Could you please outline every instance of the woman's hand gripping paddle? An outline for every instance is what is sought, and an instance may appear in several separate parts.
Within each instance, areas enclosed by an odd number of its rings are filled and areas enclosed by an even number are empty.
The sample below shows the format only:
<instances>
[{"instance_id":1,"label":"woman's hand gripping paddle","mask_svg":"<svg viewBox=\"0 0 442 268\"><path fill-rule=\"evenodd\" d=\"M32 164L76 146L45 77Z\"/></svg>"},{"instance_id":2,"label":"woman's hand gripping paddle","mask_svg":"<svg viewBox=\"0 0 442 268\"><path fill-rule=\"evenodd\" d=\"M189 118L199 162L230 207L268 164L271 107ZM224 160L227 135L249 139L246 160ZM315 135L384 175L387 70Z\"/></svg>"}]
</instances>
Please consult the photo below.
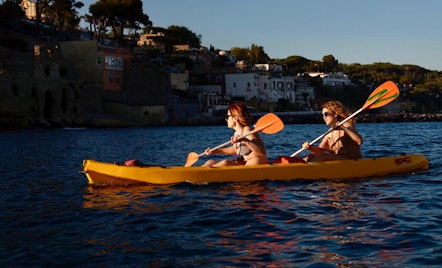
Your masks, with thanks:
<instances>
[{"instance_id":1,"label":"woman's hand gripping paddle","mask_svg":"<svg viewBox=\"0 0 442 268\"><path fill-rule=\"evenodd\" d=\"M399 90L395 83L391 81L387 81L373 91L368 98L365 103L361 108L339 123L338 126L342 125L361 112L366 109L372 109L382 107L396 99L399 95ZM331 127L328 131L309 143L310 146L314 144L321 139L326 135L334 129ZM301 153L304 149L302 148L290 156L293 157Z\"/></svg>"},{"instance_id":2,"label":"woman's hand gripping paddle","mask_svg":"<svg viewBox=\"0 0 442 268\"><path fill-rule=\"evenodd\" d=\"M253 130L239 137L238 136L238 140L257 132L262 132L268 134L274 134L280 131L284 128L284 124L280 118L276 114L270 113L263 116L257 121ZM191 166L198 161L199 157L204 156L205 153L198 154L194 152L188 154L187 160L184 166L187 167ZM228 141L209 150L211 152L228 145L232 142Z\"/></svg>"}]
</instances>

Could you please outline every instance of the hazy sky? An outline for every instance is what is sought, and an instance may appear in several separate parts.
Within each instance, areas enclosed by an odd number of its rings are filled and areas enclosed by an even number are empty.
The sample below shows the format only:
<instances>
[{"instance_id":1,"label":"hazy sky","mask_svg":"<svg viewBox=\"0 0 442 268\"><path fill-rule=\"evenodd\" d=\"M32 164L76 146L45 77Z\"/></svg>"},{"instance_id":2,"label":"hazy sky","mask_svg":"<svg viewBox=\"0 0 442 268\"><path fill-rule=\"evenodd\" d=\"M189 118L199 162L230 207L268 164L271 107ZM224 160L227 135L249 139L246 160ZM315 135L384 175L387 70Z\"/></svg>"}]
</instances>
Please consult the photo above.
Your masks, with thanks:
<instances>
[{"instance_id":1,"label":"hazy sky","mask_svg":"<svg viewBox=\"0 0 442 268\"><path fill-rule=\"evenodd\" d=\"M270 58L284 58L294 55L299 55L311 60L322 60L323 56L332 54L340 63L353 63L370 64L376 62L389 62L395 64L414 64L430 70L442 71L442 0L365 0L337 0L333 1L317 0L150 0L143 0L143 13L148 15L154 26L166 28L171 25L185 26L193 32L202 36L202 45L208 47L212 45L217 49L229 50L233 47L247 48L254 44L262 46ZM87 12L90 4L97 2L96 0L82 0L86 7L81 10Z\"/></svg>"}]
</instances>

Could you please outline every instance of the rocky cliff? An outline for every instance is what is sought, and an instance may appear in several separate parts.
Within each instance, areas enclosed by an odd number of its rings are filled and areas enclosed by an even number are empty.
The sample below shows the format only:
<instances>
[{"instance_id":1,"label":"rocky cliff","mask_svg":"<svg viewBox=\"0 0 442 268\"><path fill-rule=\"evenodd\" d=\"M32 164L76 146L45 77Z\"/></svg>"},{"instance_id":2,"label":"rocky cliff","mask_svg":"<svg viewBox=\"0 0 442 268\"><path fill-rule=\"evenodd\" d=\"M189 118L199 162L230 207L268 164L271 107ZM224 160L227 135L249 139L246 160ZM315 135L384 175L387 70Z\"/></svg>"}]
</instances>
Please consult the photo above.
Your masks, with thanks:
<instances>
[{"instance_id":1,"label":"rocky cliff","mask_svg":"<svg viewBox=\"0 0 442 268\"><path fill-rule=\"evenodd\" d=\"M69 66L62 60L57 44L46 44L42 45L35 45L27 52L19 52L4 48L0 49L0 129L31 127L55 127L82 126L86 124L85 117L87 110L84 106L93 107L91 112L101 112L102 89L92 86L80 81L70 81L60 77L60 73L65 73L69 71Z\"/></svg>"}]
</instances>

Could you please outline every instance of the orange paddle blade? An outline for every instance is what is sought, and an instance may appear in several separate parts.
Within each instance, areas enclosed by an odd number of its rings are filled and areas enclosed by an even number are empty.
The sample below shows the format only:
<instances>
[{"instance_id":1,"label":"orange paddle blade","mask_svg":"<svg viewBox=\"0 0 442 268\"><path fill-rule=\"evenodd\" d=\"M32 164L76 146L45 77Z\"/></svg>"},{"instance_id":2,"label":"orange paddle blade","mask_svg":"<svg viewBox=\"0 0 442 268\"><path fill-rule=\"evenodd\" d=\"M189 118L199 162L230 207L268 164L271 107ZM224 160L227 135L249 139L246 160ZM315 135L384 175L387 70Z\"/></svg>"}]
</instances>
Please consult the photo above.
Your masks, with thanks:
<instances>
[{"instance_id":1,"label":"orange paddle blade","mask_svg":"<svg viewBox=\"0 0 442 268\"><path fill-rule=\"evenodd\" d=\"M187 167L191 166L198 161L199 157L200 156L196 153L195 152L191 152L190 154L189 152L185 165L183 166Z\"/></svg>"},{"instance_id":2,"label":"orange paddle blade","mask_svg":"<svg viewBox=\"0 0 442 268\"><path fill-rule=\"evenodd\" d=\"M261 132L268 134L274 134L280 131L284 128L284 124L280 118L276 115L272 113L268 113L260 118L256 123L255 125L255 129L260 129L260 133Z\"/></svg>"},{"instance_id":3,"label":"orange paddle blade","mask_svg":"<svg viewBox=\"0 0 442 268\"><path fill-rule=\"evenodd\" d=\"M400 93L398 88L394 82L390 81L387 81L375 89L370 95L362 108L363 109L367 109L365 108L372 109L380 107L381 107L391 102L396 99L399 95Z\"/></svg>"}]
</instances>

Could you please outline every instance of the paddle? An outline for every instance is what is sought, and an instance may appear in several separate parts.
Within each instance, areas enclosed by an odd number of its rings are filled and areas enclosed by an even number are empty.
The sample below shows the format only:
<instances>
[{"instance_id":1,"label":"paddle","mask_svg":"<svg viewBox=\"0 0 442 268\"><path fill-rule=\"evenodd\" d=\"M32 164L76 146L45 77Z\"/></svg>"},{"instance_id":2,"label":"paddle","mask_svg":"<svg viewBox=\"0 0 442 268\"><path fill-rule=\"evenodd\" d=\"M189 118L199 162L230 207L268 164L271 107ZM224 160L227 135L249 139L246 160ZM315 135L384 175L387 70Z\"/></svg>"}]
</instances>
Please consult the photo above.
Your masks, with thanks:
<instances>
[{"instance_id":1,"label":"paddle","mask_svg":"<svg viewBox=\"0 0 442 268\"><path fill-rule=\"evenodd\" d=\"M373 91L368 98L363 106L358 110L346 118L338 124L339 127L361 112L366 109L372 109L376 108L381 107L391 102L396 99L399 95L399 90L395 83L391 81L387 81ZM309 143L309 145L313 145L318 141L333 130L331 127L328 131ZM302 148L290 156L293 157L301 153L304 149Z\"/></svg>"},{"instance_id":2,"label":"paddle","mask_svg":"<svg viewBox=\"0 0 442 268\"><path fill-rule=\"evenodd\" d=\"M238 140L257 132L262 132L268 134L272 134L276 133L280 131L284 128L284 124L280 118L276 115L272 113L268 113L260 118L255 124L255 128L251 131L245 134L238 137ZM204 156L205 153L198 154L194 152L188 154L187 160L184 166L187 167L191 166L198 161L199 157ZM210 148L210 152L229 145L232 141L228 141L211 149Z\"/></svg>"}]
</instances>

